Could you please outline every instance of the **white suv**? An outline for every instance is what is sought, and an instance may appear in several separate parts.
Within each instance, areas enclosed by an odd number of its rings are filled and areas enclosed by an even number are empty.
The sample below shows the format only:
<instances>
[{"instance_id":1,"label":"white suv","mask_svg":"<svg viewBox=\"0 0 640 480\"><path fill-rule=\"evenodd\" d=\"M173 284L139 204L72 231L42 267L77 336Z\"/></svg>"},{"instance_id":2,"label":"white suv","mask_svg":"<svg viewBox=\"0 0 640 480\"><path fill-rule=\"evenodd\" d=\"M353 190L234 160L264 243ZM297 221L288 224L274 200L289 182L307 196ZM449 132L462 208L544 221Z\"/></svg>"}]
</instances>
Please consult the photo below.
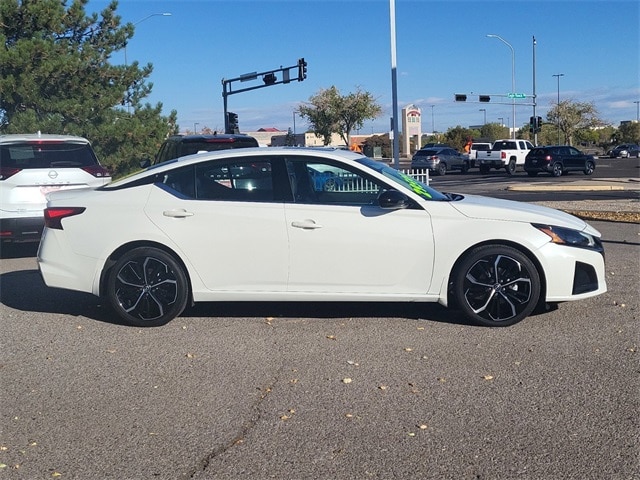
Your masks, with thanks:
<instances>
[{"instance_id":1,"label":"white suv","mask_svg":"<svg viewBox=\"0 0 640 480\"><path fill-rule=\"evenodd\" d=\"M0 135L0 241L5 242L16 242L39 241L44 224L43 211L46 205L45 195L51 191L64 189L101 186L111 182L110 172L100 165L88 140L80 137L64 135L39 134Z\"/></svg>"}]
</instances>

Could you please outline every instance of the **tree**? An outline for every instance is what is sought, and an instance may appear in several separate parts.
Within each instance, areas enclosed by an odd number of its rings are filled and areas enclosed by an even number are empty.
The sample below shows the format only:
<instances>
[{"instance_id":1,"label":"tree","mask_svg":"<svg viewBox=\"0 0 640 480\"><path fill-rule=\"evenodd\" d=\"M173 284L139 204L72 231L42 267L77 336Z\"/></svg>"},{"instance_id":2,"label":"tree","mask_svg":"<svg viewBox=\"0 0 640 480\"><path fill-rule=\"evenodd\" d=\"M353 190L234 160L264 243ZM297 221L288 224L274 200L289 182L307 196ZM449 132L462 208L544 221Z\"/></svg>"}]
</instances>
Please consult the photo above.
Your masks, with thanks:
<instances>
[{"instance_id":1,"label":"tree","mask_svg":"<svg viewBox=\"0 0 640 480\"><path fill-rule=\"evenodd\" d=\"M91 141L105 166L110 167L114 174L123 174L137 167L139 159L143 156L155 154L163 139L169 134L177 131L175 110L167 117L162 116L160 102L154 107L140 102L151 93L152 85L145 82L152 72L152 64L140 68L137 61L123 66L111 63L112 54L123 49L134 33L134 27L131 23L121 26L119 17L116 13L118 3L114 0L100 13L87 16L85 10L88 0L73 0L67 9L65 0L3 0L0 4L0 62L0 133L20 133L40 131L48 133L73 134L86 137Z\"/></svg>"},{"instance_id":2,"label":"tree","mask_svg":"<svg viewBox=\"0 0 640 480\"><path fill-rule=\"evenodd\" d=\"M459 125L448 129L444 136L445 142L457 150L462 151L469 138L473 138L478 136L479 132L476 130L465 128Z\"/></svg>"},{"instance_id":3,"label":"tree","mask_svg":"<svg viewBox=\"0 0 640 480\"><path fill-rule=\"evenodd\" d=\"M327 89L321 89L317 94L310 97L309 102L299 107L300 116L307 119L313 132L317 135L323 137L324 144L328 145L331 141L331 135L336 132L344 140L346 145L350 146L350 135L352 131L362 128L364 121L370 119L374 119L379 116L382 110L370 93L361 91L359 86L355 92L342 97L337 87L333 86Z\"/></svg>"},{"instance_id":4,"label":"tree","mask_svg":"<svg viewBox=\"0 0 640 480\"><path fill-rule=\"evenodd\" d=\"M622 143L634 143L636 144L640 143L640 124L636 122L626 122L621 124L618 128L618 137Z\"/></svg>"},{"instance_id":5,"label":"tree","mask_svg":"<svg viewBox=\"0 0 640 480\"><path fill-rule=\"evenodd\" d=\"M480 132L480 138L486 139L490 142L494 142L495 140L507 138L509 137L509 129L503 125L498 123L487 123L481 127Z\"/></svg>"},{"instance_id":6,"label":"tree","mask_svg":"<svg viewBox=\"0 0 640 480\"><path fill-rule=\"evenodd\" d=\"M560 143L572 144L577 131L586 128L592 128L603 125L603 122L599 119L597 110L592 102L575 102L571 100L563 100L558 104L554 104L547 114L547 121L556 126L556 133L560 132L561 136Z\"/></svg>"}]
</instances>

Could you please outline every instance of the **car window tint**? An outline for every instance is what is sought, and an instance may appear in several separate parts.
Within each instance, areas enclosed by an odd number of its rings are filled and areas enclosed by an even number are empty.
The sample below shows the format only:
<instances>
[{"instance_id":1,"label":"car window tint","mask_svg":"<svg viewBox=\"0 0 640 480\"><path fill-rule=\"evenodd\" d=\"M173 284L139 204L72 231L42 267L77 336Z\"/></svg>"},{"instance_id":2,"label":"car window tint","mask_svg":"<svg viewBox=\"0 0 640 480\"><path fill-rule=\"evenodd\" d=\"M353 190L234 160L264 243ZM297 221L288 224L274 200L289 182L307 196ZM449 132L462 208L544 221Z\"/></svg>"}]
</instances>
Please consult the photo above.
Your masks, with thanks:
<instances>
[{"instance_id":1,"label":"car window tint","mask_svg":"<svg viewBox=\"0 0 640 480\"><path fill-rule=\"evenodd\" d=\"M36 168L75 168L96 165L98 162L91 148L88 144L69 143L24 143L20 144L8 144L0 147L0 165L4 167L12 167L25 169Z\"/></svg>"},{"instance_id":2,"label":"car window tint","mask_svg":"<svg viewBox=\"0 0 640 480\"><path fill-rule=\"evenodd\" d=\"M291 158L287 160L287 168L296 203L304 203L346 205L371 205L376 201L378 194L385 186L375 179L367 176L355 169L350 169L317 159Z\"/></svg>"},{"instance_id":3,"label":"car window tint","mask_svg":"<svg viewBox=\"0 0 640 480\"><path fill-rule=\"evenodd\" d=\"M229 162L209 162L196 165L196 198L204 200L257 201L274 201L274 194L271 164L267 159L254 158L250 160L236 160Z\"/></svg>"}]
</instances>

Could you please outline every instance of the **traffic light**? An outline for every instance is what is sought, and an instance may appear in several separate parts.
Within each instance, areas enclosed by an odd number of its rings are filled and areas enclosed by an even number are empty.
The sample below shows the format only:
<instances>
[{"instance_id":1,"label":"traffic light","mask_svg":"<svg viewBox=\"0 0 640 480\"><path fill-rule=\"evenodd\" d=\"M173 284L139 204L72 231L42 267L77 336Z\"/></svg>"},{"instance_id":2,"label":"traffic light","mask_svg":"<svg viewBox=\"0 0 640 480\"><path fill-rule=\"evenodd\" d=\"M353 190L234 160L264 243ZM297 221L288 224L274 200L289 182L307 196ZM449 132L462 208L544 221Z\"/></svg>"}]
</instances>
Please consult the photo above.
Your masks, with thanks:
<instances>
[{"instance_id":1,"label":"traffic light","mask_svg":"<svg viewBox=\"0 0 640 480\"><path fill-rule=\"evenodd\" d=\"M236 113L232 112L227 112L227 122L226 132L224 133L231 134L235 134L239 133L239 129L238 116Z\"/></svg>"},{"instance_id":2,"label":"traffic light","mask_svg":"<svg viewBox=\"0 0 640 480\"><path fill-rule=\"evenodd\" d=\"M265 75L264 74L263 80L266 86L267 85L272 85L276 83L277 79L274 73L273 72Z\"/></svg>"},{"instance_id":3,"label":"traffic light","mask_svg":"<svg viewBox=\"0 0 640 480\"><path fill-rule=\"evenodd\" d=\"M302 81L307 78L307 62L303 59L305 58L302 58L298 59L298 81Z\"/></svg>"},{"instance_id":4,"label":"traffic light","mask_svg":"<svg viewBox=\"0 0 640 480\"><path fill-rule=\"evenodd\" d=\"M467 99L467 95L465 94L455 94L455 101L458 102L465 102Z\"/></svg>"},{"instance_id":5,"label":"traffic light","mask_svg":"<svg viewBox=\"0 0 640 480\"><path fill-rule=\"evenodd\" d=\"M538 116L534 117L533 115L532 117L530 117L529 129L530 133L538 133L541 131L542 123L542 117Z\"/></svg>"},{"instance_id":6,"label":"traffic light","mask_svg":"<svg viewBox=\"0 0 640 480\"><path fill-rule=\"evenodd\" d=\"M490 96L488 95L479 95L479 102L490 102Z\"/></svg>"}]
</instances>

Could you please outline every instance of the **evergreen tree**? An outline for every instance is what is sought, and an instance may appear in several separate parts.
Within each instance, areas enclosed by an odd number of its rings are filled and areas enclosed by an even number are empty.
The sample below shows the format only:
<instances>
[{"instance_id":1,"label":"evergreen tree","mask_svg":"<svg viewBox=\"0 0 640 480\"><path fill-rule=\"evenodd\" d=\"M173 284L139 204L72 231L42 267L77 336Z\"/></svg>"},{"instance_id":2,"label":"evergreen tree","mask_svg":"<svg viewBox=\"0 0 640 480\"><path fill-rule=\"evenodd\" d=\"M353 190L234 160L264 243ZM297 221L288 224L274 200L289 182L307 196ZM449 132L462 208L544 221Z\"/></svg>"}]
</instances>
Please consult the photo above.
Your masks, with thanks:
<instances>
[{"instance_id":1,"label":"evergreen tree","mask_svg":"<svg viewBox=\"0 0 640 480\"><path fill-rule=\"evenodd\" d=\"M151 93L152 83L145 83L152 71L151 63L142 67L136 62L126 65L111 64L112 55L123 48L134 35L134 27L131 23L121 26L121 19L116 13L118 2L114 0L99 14L86 15L85 8L89 0L73 0L68 8L63 0L1 0L0 5L0 60L0 133L31 133L35 132L83 135L91 141L103 164L111 169L116 176L137 169L140 158L154 155L164 138L177 130L175 110L167 118L161 115L162 104L158 103L155 107L140 102Z\"/></svg>"}]
</instances>

